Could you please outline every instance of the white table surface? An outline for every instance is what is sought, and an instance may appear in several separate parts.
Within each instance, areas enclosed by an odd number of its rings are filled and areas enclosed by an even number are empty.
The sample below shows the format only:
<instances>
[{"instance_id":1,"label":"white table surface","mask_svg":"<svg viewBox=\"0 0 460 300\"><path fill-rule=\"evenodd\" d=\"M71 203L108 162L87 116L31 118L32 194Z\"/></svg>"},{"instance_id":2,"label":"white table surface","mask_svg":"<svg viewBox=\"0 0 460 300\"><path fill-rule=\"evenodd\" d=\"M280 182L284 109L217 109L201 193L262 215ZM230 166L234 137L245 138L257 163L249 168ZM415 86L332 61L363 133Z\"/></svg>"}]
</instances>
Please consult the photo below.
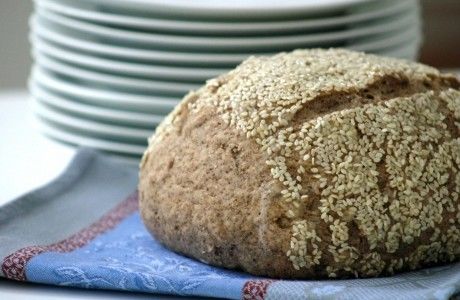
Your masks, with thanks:
<instances>
[{"instance_id":1,"label":"white table surface","mask_svg":"<svg viewBox=\"0 0 460 300\"><path fill-rule=\"evenodd\" d=\"M27 93L18 91L0 93L0 205L48 182L59 174L65 167L75 152L73 148L51 140L40 134L34 126L31 110L29 108L29 104Z\"/></svg>"},{"instance_id":2,"label":"white table surface","mask_svg":"<svg viewBox=\"0 0 460 300\"><path fill-rule=\"evenodd\" d=\"M24 91L5 91L0 93L0 206L11 200L48 182L59 175L63 171L75 152L74 148L49 139L38 132L34 125L32 113L29 107L28 94ZM182 297L156 296L148 294L108 291L87 290L50 286L10 281L0 278L0 299L17 300L21 299L34 300L81 299L186 299Z\"/></svg>"}]
</instances>

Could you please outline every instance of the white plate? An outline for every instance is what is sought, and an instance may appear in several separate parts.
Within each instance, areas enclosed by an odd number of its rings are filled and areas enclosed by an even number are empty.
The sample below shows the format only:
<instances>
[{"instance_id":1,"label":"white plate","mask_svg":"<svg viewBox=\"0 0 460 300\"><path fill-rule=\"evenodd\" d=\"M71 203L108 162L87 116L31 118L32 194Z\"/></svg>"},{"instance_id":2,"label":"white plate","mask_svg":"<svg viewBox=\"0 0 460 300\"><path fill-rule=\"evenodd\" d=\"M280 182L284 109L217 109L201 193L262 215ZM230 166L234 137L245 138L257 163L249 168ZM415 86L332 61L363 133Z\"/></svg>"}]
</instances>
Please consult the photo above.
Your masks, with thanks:
<instances>
[{"instance_id":1,"label":"white plate","mask_svg":"<svg viewBox=\"0 0 460 300\"><path fill-rule=\"evenodd\" d=\"M171 95L181 97L191 90L195 90L202 86L199 84L191 84L179 82L173 82L149 80L137 79L131 77L121 76L115 76L86 70L67 64L61 63L38 52L34 51L33 55L36 63L43 68L51 71L54 73L64 75L68 77L77 79L80 83L82 85L107 88L112 90L127 91L133 92L139 94Z\"/></svg>"},{"instance_id":2,"label":"white plate","mask_svg":"<svg viewBox=\"0 0 460 300\"><path fill-rule=\"evenodd\" d=\"M177 16L189 18L216 18L243 19L281 18L312 15L320 13L339 13L347 8L361 4L370 0L285 0L281 1L277 0L240 0L226 1L204 0L192 1L186 0L90 0L103 10L112 11L129 11L133 13L139 13L153 15L164 15Z\"/></svg>"},{"instance_id":3,"label":"white plate","mask_svg":"<svg viewBox=\"0 0 460 300\"><path fill-rule=\"evenodd\" d=\"M148 114L117 110L90 105L74 101L70 99L56 95L35 83L36 82L30 82L29 87L29 91L34 98L51 106L66 112L71 115L75 115L81 117L92 120L105 122L117 125L124 125L144 127L153 130L163 119L165 115Z\"/></svg>"},{"instance_id":4,"label":"white plate","mask_svg":"<svg viewBox=\"0 0 460 300\"><path fill-rule=\"evenodd\" d=\"M92 68L107 72L118 74L125 74L173 80L187 80L197 82L201 82L227 72L231 69L188 68L173 67L154 65L127 63L114 60L99 58L95 56L85 55L70 50L57 47L42 39L35 38L32 42L35 49L48 55L64 61L85 67ZM376 40L370 39L366 41L362 41L353 47L356 50L374 51L386 55L387 49L381 49L389 46L390 49L389 56L414 59L419 47L421 38L421 30L419 26L415 25L399 33L386 39L381 40L377 39ZM415 37L419 42L417 43L412 43L405 46L409 51L401 52L396 45L405 44Z\"/></svg>"},{"instance_id":5,"label":"white plate","mask_svg":"<svg viewBox=\"0 0 460 300\"><path fill-rule=\"evenodd\" d=\"M120 74L170 80L197 82L202 82L207 79L212 78L229 71L231 69L215 68L204 68L182 67L167 66L147 64L132 63L100 58L96 56L86 55L81 52L75 52L70 49L60 48L44 40L34 36L31 41L33 45L34 49L47 55L72 64L115 74Z\"/></svg>"},{"instance_id":6,"label":"white plate","mask_svg":"<svg viewBox=\"0 0 460 300\"><path fill-rule=\"evenodd\" d=\"M414 61L416 61L418 57L420 45L422 41L421 42L421 38L417 39L407 40L401 47L388 50L377 53L377 54L385 56L400 58L409 60Z\"/></svg>"},{"instance_id":7,"label":"white plate","mask_svg":"<svg viewBox=\"0 0 460 300\"><path fill-rule=\"evenodd\" d=\"M356 41L350 46L345 47L353 50L360 51L364 51L374 53L378 53L397 48L411 40L415 39L420 40L421 38L421 29L420 24L417 23L402 30L396 35L391 35L384 39L378 38L372 38Z\"/></svg>"},{"instance_id":8,"label":"white plate","mask_svg":"<svg viewBox=\"0 0 460 300\"><path fill-rule=\"evenodd\" d=\"M135 28L146 29L156 32L161 31L165 32L203 34L236 34L241 35L295 32L303 31L321 28L339 27L351 24L386 17L398 13L416 5L416 0L399 0L376 1L370 2L366 10L354 12L341 16L310 19L302 18L298 20L287 20L258 22L254 21L250 22L224 22L212 21L204 22L199 20L191 21L180 19L179 20L155 18L145 18L120 14L111 14L103 11L99 11L95 5L84 1L52 0L34 0L37 5L60 14L88 21L111 25Z\"/></svg>"},{"instance_id":9,"label":"white plate","mask_svg":"<svg viewBox=\"0 0 460 300\"><path fill-rule=\"evenodd\" d=\"M71 36L70 33L62 33L49 29L38 23L32 21L32 35L36 35L45 40L79 51L83 51L99 55L108 58L112 58L123 59L131 61L146 61L172 65L219 66L226 66L230 67L237 64L246 58L253 54L259 54L269 55L274 53L253 53L235 54L201 53L179 52L170 51L148 50L100 44L96 41L87 41L87 35L79 34L81 35ZM417 26L418 18L415 18L412 24L406 27ZM368 51L365 47L361 47L360 51ZM391 47L391 44L387 44L387 47ZM386 40L382 38L382 43Z\"/></svg>"},{"instance_id":10,"label":"white plate","mask_svg":"<svg viewBox=\"0 0 460 300\"><path fill-rule=\"evenodd\" d=\"M101 150L108 151L115 153L125 154L129 155L138 156L142 155L146 148L146 146L133 145L128 143L114 142L87 136L77 133L67 129L61 128L49 123L37 116L38 126L41 131L46 135L52 138L69 144L89 147ZM134 161L138 161L135 157L130 159Z\"/></svg>"},{"instance_id":11,"label":"white plate","mask_svg":"<svg viewBox=\"0 0 460 300\"><path fill-rule=\"evenodd\" d=\"M158 97L150 96L142 96L131 94L118 92L114 92L107 90L83 86L62 80L36 66L32 70L31 80L42 86L59 94L66 95L66 97L70 97L74 100L83 103L116 109L139 112L150 113L161 115L166 114L173 109L176 104L182 99L178 98Z\"/></svg>"},{"instance_id":12,"label":"white plate","mask_svg":"<svg viewBox=\"0 0 460 300\"><path fill-rule=\"evenodd\" d=\"M87 120L83 118L79 118L74 116L68 115L62 111L56 110L45 104L38 99L34 99L33 108L36 114L47 121L72 129L86 135L103 138L114 141L119 142L121 141L139 145L146 144L148 139L152 134L154 130L138 129L139 128L112 125L94 121Z\"/></svg>"},{"instance_id":13,"label":"white plate","mask_svg":"<svg viewBox=\"0 0 460 300\"><path fill-rule=\"evenodd\" d=\"M196 53L171 51L149 50L145 50L101 44L94 41L87 41L84 35L71 36L64 33L53 31L32 20L31 24L32 30L32 35L36 35L45 40L79 51L83 51L99 55L105 57L126 59L132 61L146 61L159 63L167 65L175 65L214 66L233 66L251 55L251 53L237 54ZM275 53L267 53L268 55Z\"/></svg>"},{"instance_id":14,"label":"white plate","mask_svg":"<svg viewBox=\"0 0 460 300\"><path fill-rule=\"evenodd\" d=\"M414 22L418 15L415 11L410 11L378 21L374 21L349 29L320 33L259 37L216 37L194 36L160 34L131 31L102 26L80 21L54 13L44 9L38 9L36 18L38 22L54 31L82 34L88 39L114 45L123 45L146 49L183 49L201 51L205 49L209 51L276 51L301 47L333 46L338 43L353 39L381 34L385 34L405 28Z\"/></svg>"},{"instance_id":15,"label":"white plate","mask_svg":"<svg viewBox=\"0 0 460 300\"><path fill-rule=\"evenodd\" d=\"M281 2L277 0L254 0L250 1L242 0L225 1L205 0L196 0L192 1L186 0L108 0L92 0L96 3L107 3L110 5L117 5L124 6L128 8L132 5L141 7L144 9L161 9L164 7L170 9L185 9L191 13L194 11L212 11L221 11L227 13L232 13L245 12L249 11L256 14L262 11L270 12L274 11L275 13L283 11L295 12L299 10L307 10L307 11L325 8L341 7L345 7L368 1L369 0L322 0L319 2L315 0L285 0Z\"/></svg>"}]
</instances>

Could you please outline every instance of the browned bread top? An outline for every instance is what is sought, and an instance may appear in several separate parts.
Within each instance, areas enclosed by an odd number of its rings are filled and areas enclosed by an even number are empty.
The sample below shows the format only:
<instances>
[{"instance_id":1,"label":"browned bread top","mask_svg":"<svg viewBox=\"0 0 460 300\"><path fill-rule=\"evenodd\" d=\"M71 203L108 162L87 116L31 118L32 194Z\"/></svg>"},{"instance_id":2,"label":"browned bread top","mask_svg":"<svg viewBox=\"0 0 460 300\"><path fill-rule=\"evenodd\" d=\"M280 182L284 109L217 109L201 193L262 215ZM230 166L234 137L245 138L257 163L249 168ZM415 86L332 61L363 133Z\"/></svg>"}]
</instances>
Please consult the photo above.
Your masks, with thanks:
<instances>
[{"instance_id":1,"label":"browned bread top","mask_svg":"<svg viewBox=\"0 0 460 300\"><path fill-rule=\"evenodd\" d=\"M459 82L454 76L440 74L435 68L400 60L337 49L324 50L314 49L282 53L273 57L254 57L247 60L234 70L210 81L200 90L190 93L157 130L142 161L140 180L141 210L146 225L157 238L172 249L216 265L242 269L255 274L277 277L302 278L346 276L374 276L446 261L458 260L460 253L460 173L460 101Z\"/></svg>"}]
</instances>

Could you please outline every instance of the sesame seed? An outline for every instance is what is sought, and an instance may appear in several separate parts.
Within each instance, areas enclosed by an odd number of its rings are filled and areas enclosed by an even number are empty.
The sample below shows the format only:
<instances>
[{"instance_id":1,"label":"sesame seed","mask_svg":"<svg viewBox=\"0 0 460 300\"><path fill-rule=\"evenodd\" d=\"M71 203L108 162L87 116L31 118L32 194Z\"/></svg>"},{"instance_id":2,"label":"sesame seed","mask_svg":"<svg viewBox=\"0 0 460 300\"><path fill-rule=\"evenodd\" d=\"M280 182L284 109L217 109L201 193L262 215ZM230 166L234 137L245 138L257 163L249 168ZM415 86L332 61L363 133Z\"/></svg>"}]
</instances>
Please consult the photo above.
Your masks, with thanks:
<instances>
[{"instance_id":1,"label":"sesame seed","mask_svg":"<svg viewBox=\"0 0 460 300\"><path fill-rule=\"evenodd\" d=\"M319 249L328 249L333 261L326 271L330 277L336 277L339 271L346 271L352 274L372 276L378 275L386 268L389 273L401 269L405 263L418 267L425 257L434 261L442 256L458 258L460 206L459 201L460 171L460 140L452 137L451 130L446 124L446 112L450 111L456 119L449 124L460 130L460 92L453 89L442 90L437 95L432 91L423 92L406 97L400 97L325 113L311 119L293 121L299 111L311 108L310 103L320 97L338 93L353 95L386 77L419 82L440 76L437 70L423 65L400 60L335 49L324 50L312 49L279 54L272 57L251 57L234 70L208 82L204 88L188 94L180 104L157 129L155 137L150 139L147 154L180 120L180 112L185 109L194 112L205 106L215 107L225 123L238 129L248 138L255 141L266 156L272 179L282 184L281 199L286 204L286 214L292 221L290 248L286 253L295 271L321 264L324 257ZM375 249L385 249L389 253L395 253L407 244L415 243L428 230L435 232L429 240L430 244L418 246L414 252L406 257L392 260L387 266ZM320 238L316 235L315 225L303 219L302 213L311 202L306 199L319 199L316 214L327 227L328 233ZM359 253L350 241L354 238L349 231L352 220L369 245L369 253ZM440 224L449 229L444 232L436 232ZM447 211L451 215L449 219L443 218Z\"/></svg>"}]
</instances>

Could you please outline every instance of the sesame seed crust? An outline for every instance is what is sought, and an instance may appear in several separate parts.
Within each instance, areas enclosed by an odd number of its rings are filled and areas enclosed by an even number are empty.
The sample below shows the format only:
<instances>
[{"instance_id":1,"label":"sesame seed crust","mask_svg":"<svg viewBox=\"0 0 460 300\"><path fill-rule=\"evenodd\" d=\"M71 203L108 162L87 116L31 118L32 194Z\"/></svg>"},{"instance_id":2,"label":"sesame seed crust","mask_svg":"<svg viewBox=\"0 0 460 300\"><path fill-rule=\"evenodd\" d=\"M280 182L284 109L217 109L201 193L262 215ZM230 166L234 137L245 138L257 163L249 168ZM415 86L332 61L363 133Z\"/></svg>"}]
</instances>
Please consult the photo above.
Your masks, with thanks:
<instances>
[{"instance_id":1,"label":"sesame seed crust","mask_svg":"<svg viewBox=\"0 0 460 300\"><path fill-rule=\"evenodd\" d=\"M322 50L314 49L284 53L271 57L252 57L227 74L209 81L203 88L186 96L184 100L157 130L141 163L141 171L148 167L147 160L168 136L181 133L184 118L211 109L225 124L258 146L272 182L269 186L275 192L284 226L289 228L290 240L283 245L284 259L288 261L292 269L283 273L255 272L259 275L299 278L308 277L365 277L382 275L429 265L460 260L460 172L460 100L459 83L454 77L440 74L436 69L420 64L337 49ZM243 265L244 270L252 269Z\"/></svg>"}]
</instances>

